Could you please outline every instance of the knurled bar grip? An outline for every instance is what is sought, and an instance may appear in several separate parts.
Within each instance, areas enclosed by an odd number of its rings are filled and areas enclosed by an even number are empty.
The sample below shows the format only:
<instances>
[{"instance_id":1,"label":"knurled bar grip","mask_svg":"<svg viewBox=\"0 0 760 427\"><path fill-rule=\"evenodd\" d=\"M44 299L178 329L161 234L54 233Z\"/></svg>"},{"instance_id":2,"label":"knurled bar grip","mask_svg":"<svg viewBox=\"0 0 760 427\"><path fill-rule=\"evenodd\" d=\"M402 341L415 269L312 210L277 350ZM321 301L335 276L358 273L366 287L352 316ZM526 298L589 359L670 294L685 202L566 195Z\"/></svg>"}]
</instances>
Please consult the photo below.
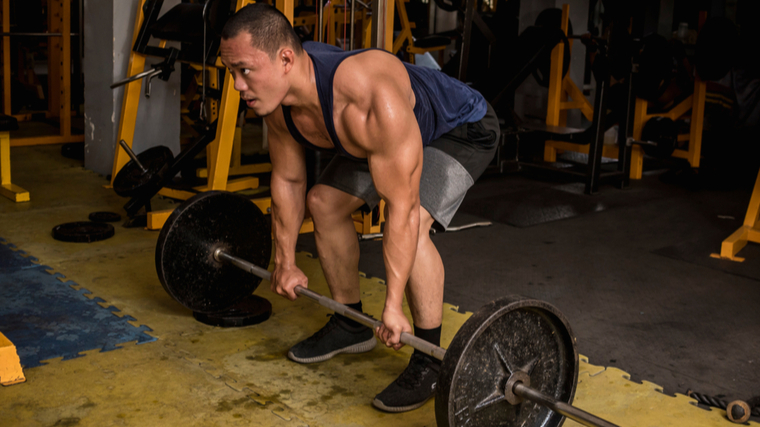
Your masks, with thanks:
<instances>
[{"instance_id":1,"label":"knurled bar grip","mask_svg":"<svg viewBox=\"0 0 760 427\"><path fill-rule=\"evenodd\" d=\"M518 381L512 391L519 396L546 407L577 422L589 427L618 427L618 426L564 402L560 402ZM382 325L381 321L372 318L332 299L300 286L295 286L295 293L310 298L323 306L373 329ZM270 282L272 273L267 270L247 261L229 254L218 248L214 253L214 258L220 262L227 262L239 268ZM401 342L440 360L443 360L446 350L403 331L400 338Z\"/></svg>"},{"instance_id":2,"label":"knurled bar grip","mask_svg":"<svg viewBox=\"0 0 760 427\"><path fill-rule=\"evenodd\" d=\"M381 326L382 322L350 308L332 299L300 286L296 286L295 292L311 299L323 306L373 329L373 330ZM271 281L271 273L267 270L249 262L226 253L218 248L214 255L217 260L228 262L240 268L266 280ZM401 342L440 360L442 360L445 354L445 350L428 342L406 332L402 332L400 339Z\"/></svg>"}]
</instances>

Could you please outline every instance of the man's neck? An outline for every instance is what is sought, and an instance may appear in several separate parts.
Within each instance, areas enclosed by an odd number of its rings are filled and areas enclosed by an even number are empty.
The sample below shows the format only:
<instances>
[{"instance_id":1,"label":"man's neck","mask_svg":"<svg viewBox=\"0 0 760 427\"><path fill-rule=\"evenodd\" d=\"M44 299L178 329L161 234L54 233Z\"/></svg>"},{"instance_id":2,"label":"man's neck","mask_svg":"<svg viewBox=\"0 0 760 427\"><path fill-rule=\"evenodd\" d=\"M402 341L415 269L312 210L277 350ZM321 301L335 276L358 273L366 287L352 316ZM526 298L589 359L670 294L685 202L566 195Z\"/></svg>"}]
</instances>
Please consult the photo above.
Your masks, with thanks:
<instances>
[{"instance_id":1,"label":"man's neck","mask_svg":"<svg viewBox=\"0 0 760 427\"><path fill-rule=\"evenodd\" d=\"M303 57L305 60L296 62L298 68L292 77L293 83L290 90L282 102L282 105L301 110L317 110L321 108L316 84L316 80L312 61L308 54L304 50Z\"/></svg>"}]
</instances>

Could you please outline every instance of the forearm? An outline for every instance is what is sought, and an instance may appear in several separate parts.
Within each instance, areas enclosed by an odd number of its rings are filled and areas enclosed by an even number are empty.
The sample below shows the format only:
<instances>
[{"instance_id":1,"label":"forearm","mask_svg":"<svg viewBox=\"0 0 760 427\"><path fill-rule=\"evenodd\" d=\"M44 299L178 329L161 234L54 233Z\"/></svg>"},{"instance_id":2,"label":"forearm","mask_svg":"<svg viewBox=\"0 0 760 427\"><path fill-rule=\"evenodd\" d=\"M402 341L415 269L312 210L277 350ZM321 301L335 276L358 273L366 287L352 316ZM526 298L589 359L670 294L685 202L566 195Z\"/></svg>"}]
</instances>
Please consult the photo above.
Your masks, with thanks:
<instances>
[{"instance_id":1,"label":"forearm","mask_svg":"<svg viewBox=\"0 0 760 427\"><path fill-rule=\"evenodd\" d=\"M273 176L271 184L272 200L272 224L275 247L275 266L289 267L295 265L295 248L300 229L304 218L305 208L305 196L306 186L305 182L291 182Z\"/></svg>"},{"instance_id":2,"label":"forearm","mask_svg":"<svg viewBox=\"0 0 760 427\"><path fill-rule=\"evenodd\" d=\"M389 204L388 216L385 224L383 242L383 252L387 279L386 308L401 308L405 288L409 278L416 255L419 229L419 203L394 205Z\"/></svg>"}]
</instances>

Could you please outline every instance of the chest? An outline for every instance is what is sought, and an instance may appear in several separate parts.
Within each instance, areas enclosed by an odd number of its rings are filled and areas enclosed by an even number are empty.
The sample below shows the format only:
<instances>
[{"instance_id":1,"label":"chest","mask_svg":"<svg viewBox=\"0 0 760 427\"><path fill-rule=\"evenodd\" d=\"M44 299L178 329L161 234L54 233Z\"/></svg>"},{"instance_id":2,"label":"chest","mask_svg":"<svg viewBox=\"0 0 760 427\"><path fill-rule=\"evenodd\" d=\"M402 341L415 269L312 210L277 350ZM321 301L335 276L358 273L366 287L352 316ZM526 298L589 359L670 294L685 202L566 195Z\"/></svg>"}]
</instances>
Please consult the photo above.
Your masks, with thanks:
<instances>
[{"instance_id":1,"label":"chest","mask_svg":"<svg viewBox=\"0 0 760 427\"><path fill-rule=\"evenodd\" d=\"M293 123L300 134L310 143L320 148L333 149L337 147L328 130L322 108L313 111L309 110L299 110L294 107L291 111L291 118ZM353 144L350 137L344 131L340 112L345 105L340 102L335 102L333 106L333 115L331 118L338 144L351 155L358 157L366 157L366 155Z\"/></svg>"},{"instance_id":2,"label":"chest","mask_svg":"<svg viewBox=\"0 0 760 427\"><path fill-rule=\"evenodd\" d=\"M334 145L326 126L322 110L312 112L306 111L299 111L294 109L290 111L293 123L303 137L316 146L324 148L333 148Z\"/></svg>"}]
</instances>

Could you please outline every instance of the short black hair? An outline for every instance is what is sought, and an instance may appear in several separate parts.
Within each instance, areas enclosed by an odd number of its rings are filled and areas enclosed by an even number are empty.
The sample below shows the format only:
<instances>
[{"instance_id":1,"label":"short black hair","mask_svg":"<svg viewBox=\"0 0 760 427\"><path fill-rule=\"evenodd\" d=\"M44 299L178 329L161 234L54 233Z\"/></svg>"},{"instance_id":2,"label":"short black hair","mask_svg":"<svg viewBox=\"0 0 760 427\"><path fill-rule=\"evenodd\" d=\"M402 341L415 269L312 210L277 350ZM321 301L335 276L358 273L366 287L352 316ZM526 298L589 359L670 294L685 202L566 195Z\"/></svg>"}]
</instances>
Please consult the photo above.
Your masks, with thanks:
<instances>
[{"instance_id":1,"label":"short black hair","mask_svg":"<svg viewBox=\"0 0 760 427\"><path fill-rule=\"evenodd\" d=\"M280 48L284 45L291 47L299 56L303 50L300 39L285 15L275 8L263 2L248 5L242 8L231 17L224 26L221 36L225 40L236 37L242 32L251 34L252 46L268 54L273 61Z\"/></svg>"}]
</instances>

